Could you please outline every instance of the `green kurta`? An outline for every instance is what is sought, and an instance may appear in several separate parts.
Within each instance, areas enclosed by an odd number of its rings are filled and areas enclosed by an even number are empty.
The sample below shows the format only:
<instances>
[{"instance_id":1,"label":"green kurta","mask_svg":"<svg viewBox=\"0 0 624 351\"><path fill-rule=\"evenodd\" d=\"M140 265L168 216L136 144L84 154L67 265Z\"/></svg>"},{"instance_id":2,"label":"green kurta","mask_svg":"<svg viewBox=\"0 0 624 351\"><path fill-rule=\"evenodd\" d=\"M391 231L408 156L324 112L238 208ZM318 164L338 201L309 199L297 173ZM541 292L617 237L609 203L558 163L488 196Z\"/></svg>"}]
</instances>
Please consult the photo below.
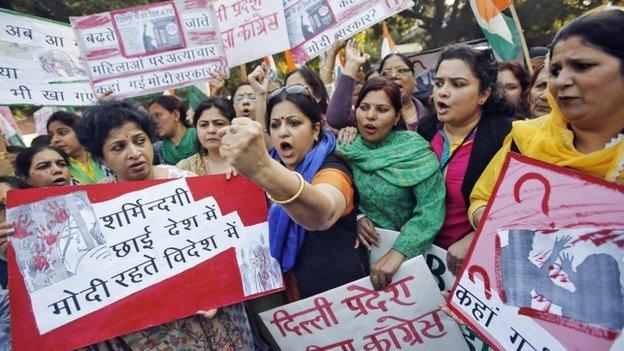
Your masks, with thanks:
<instances>
[{"instance_id":1,"label":"green kurta","mask_svg":"<svg viewBox=\"0 0 624 351\"><path fill-rule=\"evenodd\" d=\"M338 151L351 162L353 167L354 181L359 194L359 209L377 226L385 229L402 231L392 247L402 253L409 259L421 254L430 246L444 221L445 215L445 197L446 191L443 177L439 170L439 163L428 142L415 132L401 131L393 131L381 142L374 144L364 141L359 135L352 145L338 147Z\"/></svg>"}]
</instances>

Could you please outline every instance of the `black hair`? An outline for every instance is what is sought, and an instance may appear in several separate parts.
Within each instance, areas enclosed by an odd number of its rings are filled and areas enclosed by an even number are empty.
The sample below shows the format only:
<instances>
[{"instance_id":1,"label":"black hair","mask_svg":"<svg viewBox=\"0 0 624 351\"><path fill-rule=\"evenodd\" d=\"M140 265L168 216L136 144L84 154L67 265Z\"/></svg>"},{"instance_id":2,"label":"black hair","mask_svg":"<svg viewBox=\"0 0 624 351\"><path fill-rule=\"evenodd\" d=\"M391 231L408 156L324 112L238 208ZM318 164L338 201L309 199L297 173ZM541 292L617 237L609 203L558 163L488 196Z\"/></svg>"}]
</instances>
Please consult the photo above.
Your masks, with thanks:
<instances>
[{"instance_id":1,"label":"black hair","mask_svg":"<svg viewBox=\"0 0 624 351\"><path fill-rule=\"evenodd\" d=\"M42 146L49 145L51 141L48 135L40 135L36 137L31 141L31 146Z\"/></svg>"},{"instance_id":2,"label":"black hair","mask_svg":"<svg viewBox=\"0 0 624 351\"><path fill-rule=\"evenodd\" d=\"M378 68L378 73L381 74L386 61L390 58L394 56L399 57L404 64L407 65L410 70L411 70L412 74L414 74L414 63L406 56L400 53L390 53L383 58Z\"/></svg>"},{"instance_id":3,"label":"black hair","mask_svg":"<svg viewBox=\"0 0 624 351\"><path fill-rule=\"evenodd\" d=\"M69 156L65 152L58 148L50 145L42 145L38 146L32 146L21 151L17 156L15 160L15 170L16 176L24 180L28 178L30 170L34 156L41 152L45 150L51 150L56 152L60 154L67 164L69 164Z\"/></svg>"},{"instance_id":4,"label":"black hair","mask_svg":"<svg viewBox=\"0 0 624 351\"><path fill-rule=\"evenodd\" d=\"M26 147L14 145L9 145L7 146L6 147L6 151L9 153L18 153L25 149L26 149Z\"/></svg>"},{"instance_id":5,"label":"black hair","mask_svg":"<svg viewBox=\"0 0 624 351\"><path fill-rule=\"evenodd\" d=\"M367 94L372 91L383 91L389 98L396 113L400 113L402 107L401 98L401 94L399 86L390 79L383 77L376 77L366 81L366 82L361 89L356 103L356 107L359 107L362 101Z\"/></svg>"},{"instance_id":6,"label":"black hair","mask_svg":"<svg viewBox=\"0 0 624 351\"><path fill-rule=\"evenodd\" d=\"M197 106L194 112L193 120L193 124L196 128L199 119L204 111L214 107L214 108L218 109L223 116L230 121L236 117L236 113L232 105L231 101L225 98L221 97L208 97ZM198 152L201 154L205 154L206 150L199 141L196 144Z\"/></svg>"},{"instance_id":7,"label":"black hair","mask_svg":"<svg viewBox=\"0 0 624 351\"><path fill-rule=\"evenodd\" d=\"M70 112L62 111L56 111L51 115L46 123L46 130L50 131L49 130L50 124L56 121L60 122L69 127L74 129L79 122L81 117L76 114Z\"/></svg>"},{"instance_id":8,"label":"black hair","mask_svg":"<svg viewBox=\"0 0 624 351\"><path fill-rule=\"evenodd\" d=\"M498 65L491 50L477 50L465 44L459 44L450 46L444 50L438 60L434 71L437 73L441 63L446 60L458 59L467 64L472 72L479 81L479 92L483 93L490 89L491 91L490 95L482 107L482 118L496 118L513 117L515 114L515 109L513 105L504 98L503 92L499 88L497 83L498 69Z\"/></svg>"},{"instance_id":9,"label":"black hair","mask_svg":"<svg viewBox=\"0 0 624 351\"><path fill-rule=\"evenodd\" d=\"M0 184L7 184L12 189L23 189L32 188L32 186L23 180L19 178L15 177L4 176L0 176Z\"/></svg>"},{"instance_id":10,"label":"black hair","mask_svg":"<svg viewBox=\"0 0 624 351\"><path fill-rule=\"evenodd\" d=\"M620 59L620 70L622 75L624 75L624 9L615 7L608 7L595 11L589 12L577 18L562 28L556 35L551 45L550 58L552 59L553 52L556 45L560 42L574 36L580 37L582 43L599 48L606 53Z\"/></svg>"},{"instance_id":11,"label":"black hair","mask_svg":"<svg viewBox=\"0 0 624 351\"><path fill-rule=\"evenodd\" d=\"M148 113L131 100L112 100L110 101L100 102L86 110L83 118L76 129L79 141L91 154L103 160L103 147L110 130L120 127L126 123L133 122L147 134L151 142L154 138L155 125Z\"/></svg>"},{"instance_id":12,"label":"black hair","mask_svg":"<svg viewBox=\"0 0 624 351\"><path fill-rule=\"evenodd\" d=\"M318 102L317 104L313 97L303 94L296 94L288 93L284 91L284 92L270 99L268 102L265 120L269 133L271 133L270 122L270 116L273 109L277 104L286 101L293 103L303 114L306 117L311 121L313 125L322 121L322 115ZM318 139L322 139L324 134L321 132Z\"/></svg>"},{"instance_id":13,"label":"black hair","mask_svg":"<svg viewBox=\"0 0 624 351\"><path fill-rule=\"evenodd\" d=\"M162 95L149 102L150 108L154 103L159 105L171 113L178 112L180 117L180 121L182 125L188 128L192 126L189 123L186 118L187 106L176 97L172 95Z\"/></svg>"},{"instance_id":14,"label":"black hair","mask_svg":"<svg viewBox=\"0 0 624 351\"><path fill-rule=\"evenodd\" d=\"M304 66L290 72L286 77L285 82L287 82L290 77L298 72L302 76L307 85L310 89L313 96L319 98L318 104L320 109L321 114L326 114L328 106L329 98L328 94L326 90L323 82L317 72L305 66Z\"/></svg>"}]
</instances>

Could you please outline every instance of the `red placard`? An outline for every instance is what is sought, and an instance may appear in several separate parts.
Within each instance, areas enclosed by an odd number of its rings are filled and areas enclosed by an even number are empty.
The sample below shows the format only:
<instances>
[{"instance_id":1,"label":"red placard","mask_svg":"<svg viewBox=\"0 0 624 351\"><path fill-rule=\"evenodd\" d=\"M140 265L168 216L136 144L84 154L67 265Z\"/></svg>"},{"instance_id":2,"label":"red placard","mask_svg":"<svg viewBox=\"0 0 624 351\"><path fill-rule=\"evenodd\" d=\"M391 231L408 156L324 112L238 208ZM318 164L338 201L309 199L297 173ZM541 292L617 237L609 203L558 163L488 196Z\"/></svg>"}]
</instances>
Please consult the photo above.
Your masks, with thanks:
<instances>
[{"instance_id":1,"label":"red placard","mask_svg":"<svg viewBox=\"0 0 624 351\"><path fill-rule=\"evenodd\" d=\"M244 296L241 278L234 247L186 271L147 288L103 308L42 335L38 331L27 290L16 262L15 253L9 244L8 252L10 304L13 350L68 350L84 346L194 314L199 310L205 310L242 301L251 298ZM267 221L267 207L263 191L244 177L238 176L229 181L223 175L186 178L195 201L211 196L215 198L223 214L237 211L245 227ZM8 198L9 208L80 190L86 191L90 201L96 203L109 200L127 193L165 182L170 180L157 180L124 183L21 190L10 190ZM273 290L256 296L267 295Z\"/></svg>"},{"instance_id":2,"label":"red placard","mask_svg":"<svg viewBox=\"0 0 624 351\"><path fill-rule=\"evenodd\" d=\"M621 293L624 279L624 187L613 183L516 154L511 152L506 160L460 274L449 297L449 306L463 320L487 340L489 345L497 350L517 349L546 350L570 350L591 346L592 350L610 350L624 323L624 304Z\"/></svg>"}]
</instances>

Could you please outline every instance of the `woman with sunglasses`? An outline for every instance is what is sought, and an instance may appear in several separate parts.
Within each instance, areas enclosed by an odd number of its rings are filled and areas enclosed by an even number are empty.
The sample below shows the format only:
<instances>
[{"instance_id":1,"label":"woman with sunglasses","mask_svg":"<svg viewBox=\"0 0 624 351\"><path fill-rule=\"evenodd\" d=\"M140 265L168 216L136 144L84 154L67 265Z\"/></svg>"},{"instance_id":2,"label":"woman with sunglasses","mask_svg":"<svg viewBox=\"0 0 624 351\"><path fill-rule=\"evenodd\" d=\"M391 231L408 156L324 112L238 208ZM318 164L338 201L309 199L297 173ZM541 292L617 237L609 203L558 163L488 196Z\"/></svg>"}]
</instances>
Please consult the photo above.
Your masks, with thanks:
<instances>
[{"instance_id":1,"label":"woman with sunglasses","mask_svg":"<svg viewBox=\"0 0 624 351\"><path fill-rule=\"evenodd\" d=\"M156 123L156 134L163 140L154 143L154 155L157 163L165 165L175 165L180 161L193 155L196 150L196 141L197 137L195 129L188 122L186 116L187 109L181 101L174 96L168 95L163 95L150 102L149 107L149 112Z\"/></svg>"},{"instance_id":2,"label":"woman with sunglasses","mask_svg":"<svg viewBox=\"0 0 624 351\"><path fill-rule=\"evenodd\" d=\"M258 118L263 118L263 116L256 116L256 100L257 96L256 93L250 84L244 83L236 87L232 95L231 102L234 108L237 117L245 117L250 118L255 120Z\"/></svg>"},{"instance_id":3,"label":"woman with sunglasses","mask_svg":"<svg viewBox=\"0 0 624 351\"><path fill-rule=\"evenodd\" d=\"M380 76L390 79L400 88L401 96L401 119L399 123L400 128L413 131L417 130L419 120L431 112L417 99L413 97L415 90L414 64L404 55L397 53L393 53L388 55L382 60L378 71ZM337 83L334 93L327 109L326 119L329 126L339 129L356 125L356 119L352 107L350 98L358 81L357 77L361 66L366 62L367 56L359 50L357 41L349 40L345 48L346 52L346 61L345 68Z\"/></svg>"},{"instance_id":4,"label":"woman with sunglasses","mask_svg":"<svg viewBox=\"0 0 624 351\"><path fill-rule=\"evenodd\" d=\"M263 129L260 123L244 118L235 118L231 126L221 130L221 153L236 169L265 190L271 201L269 212L269 231L272 256L278 260L285 275L287 299L293 301L308 297L331 289L367 275L367 263L363 253L352 246L356 239L355 232L354 190L351 172L344 162L334 155L336 144L335 137L321 127L321 111L305 87L298 94L292 90L294 86L273 92L268 102L266 121L274 148L268 152L263 141Z\"/></svg>"},{"instance_id":5,"label":"woman with sunglasses","mask_svg":"<svg viewBox=\"0 0 624 351\"><path fill-rule=\"evenodd\" d=\"M359 204L358 241L368 248L379 242L379 237L374 228L378 227L401 232L392 247L386 254L371 266L371 280L375 289L381 289L390 283L394 275L404 261L423 253L433 241L444 220L444 210L445 190L442 176L439 171L439 163L431 149L429 143L416 133L397 130L396 126L401 117L401 89L391 80L382 77L369 80L362 88L356 106L357 127L360 134L351 145L339 147L339 153L351 163L359 198Z\"/></svg>"}]
</instances>

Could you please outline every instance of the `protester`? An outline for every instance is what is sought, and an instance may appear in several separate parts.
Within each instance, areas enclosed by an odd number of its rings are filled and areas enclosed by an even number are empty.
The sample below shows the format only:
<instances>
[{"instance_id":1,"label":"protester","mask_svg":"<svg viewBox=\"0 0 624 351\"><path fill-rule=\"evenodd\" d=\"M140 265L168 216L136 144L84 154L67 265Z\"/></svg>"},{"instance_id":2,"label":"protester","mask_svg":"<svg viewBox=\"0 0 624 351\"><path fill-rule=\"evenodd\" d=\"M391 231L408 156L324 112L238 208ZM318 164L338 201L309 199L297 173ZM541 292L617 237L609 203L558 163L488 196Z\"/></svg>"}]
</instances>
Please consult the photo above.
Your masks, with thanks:
<instances>
[{"instance_id":1,"label":"protester","mask_svg":"<svg viewBox=\"0 0 624 351\"><path fill-rule=\"evenodd\" d=\"M3 289L7 289L8 285L8 278L6 256L7 239L13 232L13 224L6 220L6 216L7 194L9 190L16 189L24 189L32 187L29 184L18 178L2 176L4 177L0 177L0 284Z\"/></svg>"},{"instance_id":2,"label":"protester","mask_svg":"<svg viewBox=\"0 0 624 351\"><path fill-rule=\"evenodd\" d=\"M250 84L244 83L234 89L234 92L232 96L232 103L237 117L245 117L253 119L261 118L264 116L256 116L255 112L256 110L256 100L257 96L256 93Z\"/></svg>"},{"instance_id":3,"label":"protester","mask_svg":"<svg viewBox=\"0 0 624 351\"><path fill-rule=\"evenodd\" d=\"M328 107L326 116L328 125L334 128L341 129L355 124L355 119L349 97L351 97L355 88L360 67L366 62L367 56L359 50L357 41L351 39L346 45L346 61L343 73L338 80L333 97ZM390 79L401 88L401 126L408 130L417 131L418 119L426 116L429 112L425 106L418 100L412 97L415 91L414 64L402 54L395 53L387 55L382 61L379 70L380 75Z\"/></svg>"},{"instance_id":4,"label":"protester","mask_svg":"<svg viewBox=\"0 0 624 351\"><path fill-rule=\"evenodd\" d=\"M548 99L552 113L532 120L514 122L511 132L476 184L471 196L469 215L475 227L479 224L486 204L492 194L495 182L502 169L504 160L510 150L555 165L564 167L619 184L624 184L624 42L621 35L624 31L624 10L612 7L583 15L562 28L555 37L551 46L548 91Z\"/></svg>"},{"instance_id":5,"label":"protester","mask_svg":"<svg viewBox=\"0 0 624 351\"><path fill-rule=\"evenodd\" d=\"M101 158L116 175L119 182L141 180L178 178L195 174L169 165L154 166L152 161L154 156L152 142L155 126L150 117L130 101L110 101L100 103L87 110L79 132L79 138L83 145L94 155ZM254 348L249 324L246 318L237 320L219 310L214 319L209 320L202 315L191 316L112 339L100 344L102 351L107 347L117 350L143 350L166 349L175 345L175 350L248 350Z\"/></svg>"},{"instance_id":6,"label":"protester","mask_svg":"<svg viewBox=\"0 0 624 351\"><path fill-rule=\"evenodd\" d=\"M527 97L531 119L534 118L549 114L551 110L547 100L547 88L548 70L543 60L541 64L537 64L534 68L534 74L532 75L528 90Z\"/></svg>"},{"instance_id":7,"label":"protester","mask_svg":"<svg viewBox=\"0 0 624 351\"><path fill-rule=\"evenodd\" d=\"M175 165L180 161L194 154L196 150L196 132L187 121L186 116L187 109L181 101L174 96L168 95L163 95L150 102L149 107L149 112L153 117L156 123L156 134L163 140L158 142L154 143L154 152L157 163L167 165Z\"/></svg>"},{"instance_id":8,"label":"protester","mask_svg":"<svg viewBox=\"0 0 624 351\"><path fill-rule=\"evenodd\" d=\"M526 97L526 93L529 87L530 77L523 65L516 61L507 61L501 63L498 68L498 85L503 91L506 99L515 106L517 115L522 118L528 117L528 106Z\"/></svg>"},{"instance_id":9,"label":"protester","mask_svg":"<svg viewBox=\"0 0 624 351\"><path fill-rule=\"evenodd\" d=\"M276 90L269 97L267 109L267 123L274 148L267 152L263 139L263 129L260 123L243 118L235 118L230 127L222 129L221 154L240 172L264 189L272 203L269 210L269 232L272 256L278 260L285 275L286 292L289 302L301 299L329 290L367 275L367 263L364 255L353 247L356 238L355 229L354 192L351 172L345 163L334 155L335 136L321 128L321 110L305 86L297 85Z\"/></svg>"},{"instance_id":10,"label":"protester","mask_svg":"<svg viewBox=\"0 0 624 351\"><path fill-rule=\"evenodd\" d=\"M15 162L15 172L17 177L25 181L33 187L41 187L62 186L71 184L71 177L68 166L69 162L68 155L63 151L53 146L34 146L22 150L18 155Z\"/></svg>"},{"instance_id":11,"label":"protester","mask_svg":"<svg viewBox=\"0 0 624 351\"><path fill-rule=\"evenodd\" d=\"M440 162L446 185L446 216L442 227L434 243L443 248L448 250L447 265L450 271L457 275L460 261L455 258L463 255L468 248L469 239L463 240L474 232L467 215L470 194L477 180L491 159L501 146L510 129L514 110L497 88L497 64L490 50L482 51L476 50L467 45L454 45L443 51L435 67L433 98L435 103L436 115L425 117L419 125L419 133L430 142L434 152Z\"/></svg>"},{"instance_id":12,"label":"protester","mask_svg":"<svg viewBox=\"0 0 624 351\"><path fill-rule=\"evenodd\" d=\"M287 74L285 81L285 86L299 85L303 85L307 87L311 95L318 104L322 115L326 114L329 101L329 97L322 80L317 72L305 66L303 66Z\"/></svg>"},{"instance_id":13,"label":"protester","mask_svg":"<svg viewBox=\"0 0 624 351\"><path fill-rule=\"evenodd\" d=\"M72 184L84 184L103 183L112 181L112 172L90 154L79 142L76 134L75 129L79 122L81 117L73 113L62 111L57 111L51 115L47 122L46 127L50 140L50 144L57 147L65 152L69 157L69 163L68 165L72 179Z\"/></svg>"},{"instance_id":14,"label":"protester","mask_svg":"<svg viewBox=\"0 0 624 351\"><path fill-rule=\"evenodd\" d=\"M217 98L210 97L198 105L194 113L193 124L197 131L198 141L198 152L192 156L179 162L176 167L185 170L190 171L198 175L225 174L229 177L237 173L219 152L221 144L221 138L218 132L220 129L230 125L232 119L236 117L234 110L230 102L223 98Z\"/></svg>"},{"instance_id":15,"label":"protester","mask_svg":"<svg viewBox=\"0 0 624 351\"><path fill-rule=\"evenodd\" d=\"M359 196L359 210L364 216L358 220L358 237L360 242L368 248L380 241L374 226L401 232L390 250L371 267L371 280L375 289L380 289L389 284L402 263L406 260L423 253L430 245L442 225L444 218L444 202L445 192L442 176L439 171L439 164L430 148L430 144L415 132L395 130L401 114L401 92L398 85L386 78L374 78L366 82L360 93L356 106L357 126L360 134L351 145L339 147L339 153L350 162Z\"/></svg>"},{"instance_id":16,"label":"protester","mask_svg":"<svg viewBox=\"0 0 624 351\"><path fill-rule=\"evenodd\" d=\"M23 189L31 187L28 184L17 178L11 177L0 177L0 286L0 350L11 350L10 325L8 285L8 268L6 258L6 250L8 237L14 233L13 223L6 220L6 200L8 191L12 189Z\"/></svg>"}]
</instances>

